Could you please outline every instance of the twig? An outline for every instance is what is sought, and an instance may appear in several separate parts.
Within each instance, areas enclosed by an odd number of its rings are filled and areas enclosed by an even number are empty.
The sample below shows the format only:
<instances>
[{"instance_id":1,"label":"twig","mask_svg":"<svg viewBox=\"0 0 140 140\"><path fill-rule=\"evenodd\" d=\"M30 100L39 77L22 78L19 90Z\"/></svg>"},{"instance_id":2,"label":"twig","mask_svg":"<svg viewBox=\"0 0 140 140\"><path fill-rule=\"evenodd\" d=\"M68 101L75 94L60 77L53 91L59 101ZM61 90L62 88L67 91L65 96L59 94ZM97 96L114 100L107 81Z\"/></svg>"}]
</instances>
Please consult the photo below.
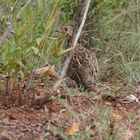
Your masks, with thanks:
<instances>
[{"instance_id":1,"label":"twig","mask_svg":"<svg viewBox=\"0 0 140 140\"><path fill-rule=\"evenodd\" d=\"M13 30L13 27L12 22L9 22L7 28L3 34L0 38L0 47L2 45L5 40L9 37Z\"/></svg>"},{"instance_id":2,"label":"twig","mask_svg":"<svg viewBox=\"0 0 140 140\"><path fill-rule=\"evenodd\" d=\"M13 24L12 21L12 16L16 7L19 0L15 1L13 8L12 8L10 13L8 17L7 28L0 38L0 47L2 45L5 40L9 37L14 30Z\"/></svg>"},{"instance_id":3,"label":"twig","mask_svg":"<svg viewBox=\"0 0 140 140\"><path fill-rule=\"evenodd\" d=\"M74 33L73 39L72 40L71 49L72 49L68 54L63 66L61 74L58 80L50 91L51 92L42 98L40 98L36 100L32 103L32 106L41 106L46 103L49 102L52 95L52 92L54 97L55 95L55 91L53 94L53 91L57 89L57 86L58 88L61 84L61 81L62 83L64 76L65 78L66 72L67 70L71 59L73 55L74 50L76 46L78 40L80 36L80 34L84 25L87 15L87 14L91 0L87 0L87 2L84 12L83 16L82 21L79 28L77 33Z\"/></svg>"},{"instance_id":4,"label":"twig","mask_svg":"<svg viewBox=\"0 0 140 140\"><path fill-rule=\"evenodd\" d=\"M31 0L27 0L25 4L23 6L19 11L16 17L18 21L19 20L20 20L22 14L24 10L31 2Z\"/></svg>"},{"instance_id":5,"label":"twig","mask_svg":"<svg viewBox=\"0 0 140 140\"><path fill-rule=\"evenodd\" d=\"M60 76L58 80L54 86L53 90L54 88L54 90L61 85L61 83L66 74L66 72L68 68L70 61L73 55L73 53L76 47L77 42L80 36L82 30L85 23L85 22L87 15L88 10L90 5L91 0L87 0L87 2L84 12L80 26L76 34L75 32L72 40L71 48L73 48L73 50L69 52L64 63L62 71Z\"/></svg>"},{"instance_id":6,"label":"twig","mask_svg":"<svg viewBox=\"0 0 140 140\"><path fill-rule=\"evenodd\" d=\"M7 28L3 34L0 38L0 47L2 45L5 40L9 37L14 30L14 29L12 21L12 16L16 6L19 1L20 0L17 0L14 5L13 9L12 9L10 14L9 17L8 24ZM25 8L30 4L31 0L27 0L23 7L19 10L16 17L18 21L21 17L21 15Z\"/></svg>"}]
</instances>

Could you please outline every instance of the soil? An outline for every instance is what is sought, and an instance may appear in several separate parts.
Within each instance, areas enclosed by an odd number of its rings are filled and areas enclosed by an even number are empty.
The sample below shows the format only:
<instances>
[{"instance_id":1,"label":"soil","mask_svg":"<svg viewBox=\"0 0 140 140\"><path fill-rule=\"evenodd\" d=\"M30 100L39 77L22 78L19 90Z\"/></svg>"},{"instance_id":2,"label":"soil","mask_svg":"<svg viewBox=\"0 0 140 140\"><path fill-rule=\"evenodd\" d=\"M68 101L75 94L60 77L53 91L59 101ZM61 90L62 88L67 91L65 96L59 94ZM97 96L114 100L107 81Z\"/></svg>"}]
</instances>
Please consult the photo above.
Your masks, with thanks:
<instances>
[{"instance_id":1,"label":"soil","mask_svg":"<svg viewBox=\"0 0 140 140\"><path fill-rule=\"evenodd\" d=\"M100 115L100 111L104 108L110 110L110 122L106 131L109 131L111 134L117 128L122 126L122 124L126 126L130 125L131 130L135 132L135 125L140 121L139 112L138 112L140 105L139 101L125 101L127 95L133 94L138 100L140 97L140 92L137 90L139 86L130 86L126 84L118 83L120 82L110 84L106 83L100 83L95 86L92 91L86 91L80 92L74 88L67 88L64 86L60 87L55 91L53 91L51 85L47 87L48 83L37 80L33 84L31 89L27 91L24 89L23 82L25 85L25 81L23 81L19 84L20 86L13 87L12 90L7 89L2 91L0 95L0 140L45 140L43 139L52 140L63 140L65 135L73 135L75 132L85 130L90 131L91 133L90 139L100 139L98 134L95 133L95 126L94 122ZM135 114L132 118L131 124L129 124L129 117L128 117L130 113ZM121 125L119 126L118 122L121 122ZM46 98L44 102L44 97Z\"/></svg>"}]
</instances>

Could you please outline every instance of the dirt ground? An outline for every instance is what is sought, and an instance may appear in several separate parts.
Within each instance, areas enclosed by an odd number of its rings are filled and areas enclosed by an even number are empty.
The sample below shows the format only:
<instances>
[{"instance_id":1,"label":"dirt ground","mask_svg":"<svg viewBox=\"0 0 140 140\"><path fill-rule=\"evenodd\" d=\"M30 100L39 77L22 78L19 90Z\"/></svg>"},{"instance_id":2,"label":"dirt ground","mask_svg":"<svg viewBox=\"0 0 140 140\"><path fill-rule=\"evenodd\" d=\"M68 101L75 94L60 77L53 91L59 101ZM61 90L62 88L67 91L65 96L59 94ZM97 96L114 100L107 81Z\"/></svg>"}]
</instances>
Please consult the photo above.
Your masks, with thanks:
<instances>
[{"instance_id":1,"label":"dirt ground","mask_svg":"<svg viewBox=\"0 0 140 140\"><path fill-rule=\"evenodd\" d=\"M24 82L22 82L15 88L9 91L3 91L0 95L0 140L63 140L67 139L78 140L78 139L85 140L100 140L104 139L107 140L112 138L122 140L128 140L138 138L140 135L138 135L139 131L140 115L139 109L140 105L139 98L140 98L139 83L132 87L132 86L125 83L116 82L111 84L107 83L100 83L95 86L93 90L80 92L75 88L68 88L64 86L59 88L55 91L51 91L51 86L46 87L47 83L36 80L33 84L32 88L28 91L24 91L22 87ZM132 101L130 98L130 94L137 98ZM48 98L45 101L39 100L44 98L44 97Z\"/></svg>"}]
</instances>

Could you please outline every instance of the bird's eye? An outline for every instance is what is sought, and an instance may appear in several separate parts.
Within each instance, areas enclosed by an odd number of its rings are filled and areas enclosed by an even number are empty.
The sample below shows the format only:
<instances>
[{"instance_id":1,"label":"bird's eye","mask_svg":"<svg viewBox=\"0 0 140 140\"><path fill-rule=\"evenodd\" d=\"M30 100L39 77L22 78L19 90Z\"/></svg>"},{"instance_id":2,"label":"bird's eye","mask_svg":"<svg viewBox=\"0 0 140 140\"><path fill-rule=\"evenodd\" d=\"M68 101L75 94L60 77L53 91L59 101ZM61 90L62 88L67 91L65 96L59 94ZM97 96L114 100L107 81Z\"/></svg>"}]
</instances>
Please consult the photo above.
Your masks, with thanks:
<instances>
[{"instance_id":1,"label":"bird's eye","mask_svg":"<svg viewBox=\"0 0 140 140\"><path fill-rule=\"evenodd\" d=\"M66 27L63 29L66 31L68 31L68 28Z\"/></svg>"}]
</instances>

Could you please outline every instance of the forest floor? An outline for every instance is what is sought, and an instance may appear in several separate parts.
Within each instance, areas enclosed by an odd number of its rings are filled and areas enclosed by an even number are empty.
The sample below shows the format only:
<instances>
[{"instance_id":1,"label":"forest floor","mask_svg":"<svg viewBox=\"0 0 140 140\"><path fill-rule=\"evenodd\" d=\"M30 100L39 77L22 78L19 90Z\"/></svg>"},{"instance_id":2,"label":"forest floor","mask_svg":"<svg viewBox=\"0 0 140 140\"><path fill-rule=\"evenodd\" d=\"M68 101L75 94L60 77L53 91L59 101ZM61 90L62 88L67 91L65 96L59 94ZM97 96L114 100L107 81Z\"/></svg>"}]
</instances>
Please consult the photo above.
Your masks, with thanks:
<instances>
[{"instance_id":1,"label":"forest floor","mask_svg":"<svg viewBox=\"0 0 140 140\"><path fill-rule=\"evenodd\" d=\"M139 131L140 133L140 114L139 110L140 104L139 100L140 98L140 83L136 83L135 85L130 85L127 83L122 83L119 81L112 83L100 83L95 86L94 90L90 91L85 91L81 92L76 88L71 88L61 87L56 90L54 95L51 91L51 86L46 86L48 83L46 81L36 80L33 84L31 89L23 92L23 85L26 81L19 83L17 87L12 88L12 90L3 91L0 95L0 131L1 133L0 140L66 140L102 140L102 139L106 140L111 139L121 140L140 139ZM50 93L52 94L47 101L42 104L34 101L43 97Z\"/></svg>"}]
</instances>

